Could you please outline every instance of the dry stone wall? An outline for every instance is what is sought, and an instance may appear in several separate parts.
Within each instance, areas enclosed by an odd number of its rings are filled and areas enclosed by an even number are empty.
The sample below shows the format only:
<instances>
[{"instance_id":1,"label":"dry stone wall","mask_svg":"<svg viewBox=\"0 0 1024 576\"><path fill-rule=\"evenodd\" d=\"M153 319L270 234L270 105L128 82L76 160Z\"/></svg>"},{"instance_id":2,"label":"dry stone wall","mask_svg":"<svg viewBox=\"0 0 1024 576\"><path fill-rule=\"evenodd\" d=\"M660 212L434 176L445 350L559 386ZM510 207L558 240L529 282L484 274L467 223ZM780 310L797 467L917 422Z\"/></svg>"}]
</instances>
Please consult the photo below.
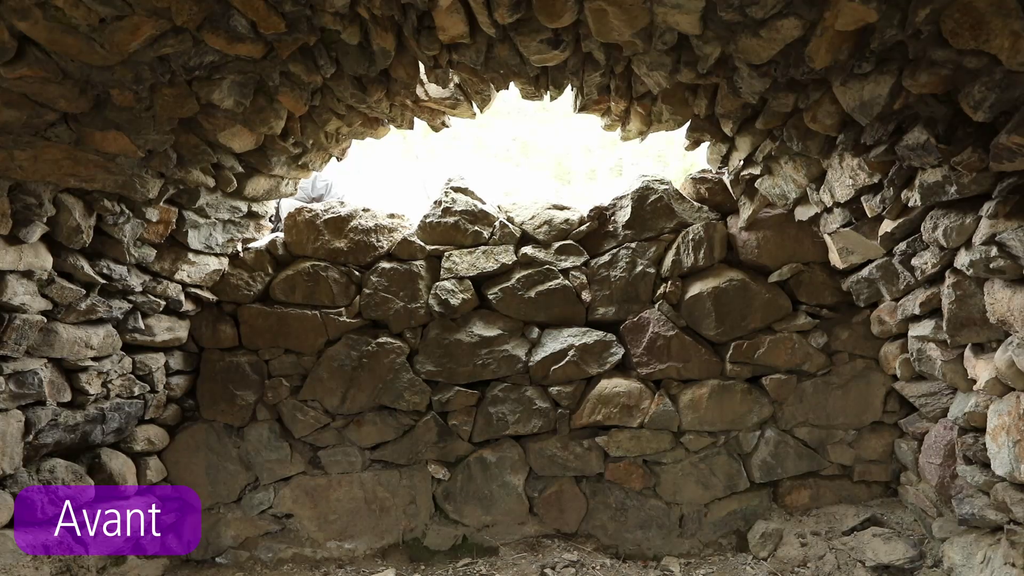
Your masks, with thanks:
<instances>
[{"instance_id":1,"label":"dry stone wall","mask_svg":"<svg viewBox=\"0 0 1024 576\"><path fill-rule=\"evenodd\" d=\"M351 554L414 536L441 547L463 535L492 541L548 530L593 534L621 550L647 554L702 545L746 523L771 501L794 508L875 496L901 465L898 494L945 547L949 571L1020 573L1024 431L1024 257L1021 195L1024 10L1016 0L548 0L126 0L2 1L0 14L0 526L9 524L10 496L32 483L189 481L209 504L207 539L197 557L217 556L260 534L265 558L329 540ZM359 140L424 121L436 130L482 111L512 82L529 100L574 91L575 107L628 139L685 126L691 148L707 142L710 171L690 177L679 194L652 180L586 216L558 206L492 208L455 186L420 224L340 205L294 213L283 237L266 237L274 199L293 195L296 183ZM366 516L381 523L357 528L336 518Z\"/></svg>"},{"instance_id":2,"label":"dry stone wall","mask_svg":"<svg viewBox=\"0 0 1024 576\"><path fill-rule=\"evenodd\" d=\"M755 241L663 179L645 178L612 202L585 215L563 205L492 207L459 183L450 184L419 223L338 203L298 207L285 220L284 231L246 248L211 290L220 296L191 317L190 334L199 367L191 413L159 456L172 483L194 486L208 509L207 521L214 525L197 557L210 558L254 535L264 535L256 554L283 554L274 544L306 549L340 545L350 555L417 538L430 548L447 549L465 537L488 544L544 533L586 534L621 552L642 555L691 553L749 526L778 503L794 508L883 496L898 476L892 441L904 435L896 423L913 412L875 359L886 341L871 334L869 312L860 310L839 288L843 276L829 268L827 246L808 223L794 223L788 215L758 217ZM702 172L686 184L722 201L732 196L722 181ZM799 251L787 250L794 230L809 240ZM804 269L817 271L797 292L791 287ZM785 266L800 268L790 276L764 273ZM841 301L820 305L835 292Z\"/></svg>"}]
</instances>

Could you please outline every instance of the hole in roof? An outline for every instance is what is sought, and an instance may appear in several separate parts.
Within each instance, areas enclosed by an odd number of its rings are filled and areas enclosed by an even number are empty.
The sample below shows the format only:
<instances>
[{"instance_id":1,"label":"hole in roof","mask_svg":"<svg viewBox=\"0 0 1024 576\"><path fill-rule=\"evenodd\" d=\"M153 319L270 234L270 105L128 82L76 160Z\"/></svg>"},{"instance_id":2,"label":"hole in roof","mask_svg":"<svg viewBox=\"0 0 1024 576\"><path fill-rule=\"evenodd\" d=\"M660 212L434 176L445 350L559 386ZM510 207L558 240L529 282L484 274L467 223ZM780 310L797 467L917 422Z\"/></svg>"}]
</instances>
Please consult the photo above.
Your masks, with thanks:
<instances>
[{"instance_id":1,"label":"hole in roof","mask_svg":"<svg viewBox=\"0 0 1024 576\"><path fill-rule=\"evenodd\" d=\"M514 85L499 94L490 109L471 120L451 118L452 127L436 133L418 119L413 130L392 130L380 140L355 141L344 161L333 160L316 177L315 186L331 189L328 198L384 211L401 213L415 221L427 210L448 179L458 177L485 200L496 205L533 202L556 202L586 210L625 192L630 181L641 175L665 176L678 186L686 175L707 166L704 147L691 151L685 150L684 129L651 134L644 140L620 142L618 133L602 130L600 117L573 113L573 94L567 90L558 100L538 102L523 99Z\"/></svg>"}]
</instances>

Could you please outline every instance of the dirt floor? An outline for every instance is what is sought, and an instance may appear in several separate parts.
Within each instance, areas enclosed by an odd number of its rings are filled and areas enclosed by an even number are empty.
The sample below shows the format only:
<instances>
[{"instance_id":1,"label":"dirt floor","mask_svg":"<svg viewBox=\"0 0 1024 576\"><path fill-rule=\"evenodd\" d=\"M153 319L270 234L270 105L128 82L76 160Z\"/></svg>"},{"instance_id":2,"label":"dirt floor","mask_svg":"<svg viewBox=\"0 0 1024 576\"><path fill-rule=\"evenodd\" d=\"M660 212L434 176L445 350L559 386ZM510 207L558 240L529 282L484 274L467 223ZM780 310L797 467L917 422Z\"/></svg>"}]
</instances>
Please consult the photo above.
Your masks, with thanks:
<instances>
[{"instance_id":1,"label":"dirt floor","mask_svg":"<svg viewBox=\"0 0 1024 576\"><path fill-rule=\"evenodd\" d=\"M171 565L166 576L663 576L778 576L801 574L812 576L841 576L902 575L941 576L942 572L934 569L938 561L937 543L929 542L909 512L897 500L883 500L860 506L834 506L795 516L779 512L769 520L783 527L783 536L775 552L763 561L748 553L746 538L737 537L723 543L740 552L712 553L696 558L666 558L660 561L641 561L620 558L601 552L597 542L576 538L548 537L519 541L484 553L462 554L447 553L424 558L407 549L389 549L376 556L354 561L331 563L291 563L275 566L245 561L230 565L183 563ZM879 560L902 555L899 567L877 565ZM862 537L876 532L895 537L897 542ZM907 550L920 552L916 558L907 559ZM858 534L862 536L854 543L849 536ZM889 530L869 529L874 526Z\"/></svg>"}]
</instances>

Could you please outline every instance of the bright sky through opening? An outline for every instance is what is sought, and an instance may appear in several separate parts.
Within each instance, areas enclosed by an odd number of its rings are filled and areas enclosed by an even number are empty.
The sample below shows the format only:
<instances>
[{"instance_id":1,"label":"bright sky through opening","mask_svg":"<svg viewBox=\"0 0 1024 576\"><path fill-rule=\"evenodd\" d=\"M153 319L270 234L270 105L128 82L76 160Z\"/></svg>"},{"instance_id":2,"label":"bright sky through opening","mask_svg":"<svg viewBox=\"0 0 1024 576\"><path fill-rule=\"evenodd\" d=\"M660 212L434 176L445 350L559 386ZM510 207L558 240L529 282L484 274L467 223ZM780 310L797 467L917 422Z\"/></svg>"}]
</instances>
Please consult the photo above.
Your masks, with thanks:
<instances>
[{"instance_id":1,"label":"bright sky through opening","mask_svg":"<svg viewBox=\"0 0 1024 576\"><path fill-rule=\"evenodd\" d=\"M514 86L500 93L490 109L473 120L452 118L452 127L437 134L417 119L414 131L393 130L381 140L355 141L345 161L332 160L323 172L349 203L402 214L416 219L425 212L448 178L461 176L472 189L493 205L517 202L557 202L586 209L606 201L623 192L631 179L644 173L665 176L678 185L685 175L706 166L704 147L691 153L684 150L684 129L653 134L643 141L621 142L617 133L603 131L596 116L573 114L571 92L552 102L532 102L522 99Z\"/></svg>"}]
</instances>

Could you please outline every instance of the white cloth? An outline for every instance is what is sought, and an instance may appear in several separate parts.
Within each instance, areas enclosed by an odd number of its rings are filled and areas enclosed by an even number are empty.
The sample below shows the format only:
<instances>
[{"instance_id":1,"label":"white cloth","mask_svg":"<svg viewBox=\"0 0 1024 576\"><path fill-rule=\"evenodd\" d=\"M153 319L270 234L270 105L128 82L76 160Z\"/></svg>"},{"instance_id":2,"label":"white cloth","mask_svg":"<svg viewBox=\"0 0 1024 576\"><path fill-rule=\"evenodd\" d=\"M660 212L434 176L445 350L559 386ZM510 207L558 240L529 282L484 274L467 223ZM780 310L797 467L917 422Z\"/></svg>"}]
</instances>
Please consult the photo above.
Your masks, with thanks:
<instances>
[{"instance_id":1,"label":"white cloth","mask_svg":"<svg viewBox=\"0 0 1024 576\"><path fill-rule=\"evenodd\" d=\"M280 230L284 220L288 213L300 205L317 203L344 199L344 194L335 186L333 181L324 177L319 173L315 173L312 177L300 181L296 196L279 200L278 205L278 221L274 230Z\"/></svg>"}]
</instances>

